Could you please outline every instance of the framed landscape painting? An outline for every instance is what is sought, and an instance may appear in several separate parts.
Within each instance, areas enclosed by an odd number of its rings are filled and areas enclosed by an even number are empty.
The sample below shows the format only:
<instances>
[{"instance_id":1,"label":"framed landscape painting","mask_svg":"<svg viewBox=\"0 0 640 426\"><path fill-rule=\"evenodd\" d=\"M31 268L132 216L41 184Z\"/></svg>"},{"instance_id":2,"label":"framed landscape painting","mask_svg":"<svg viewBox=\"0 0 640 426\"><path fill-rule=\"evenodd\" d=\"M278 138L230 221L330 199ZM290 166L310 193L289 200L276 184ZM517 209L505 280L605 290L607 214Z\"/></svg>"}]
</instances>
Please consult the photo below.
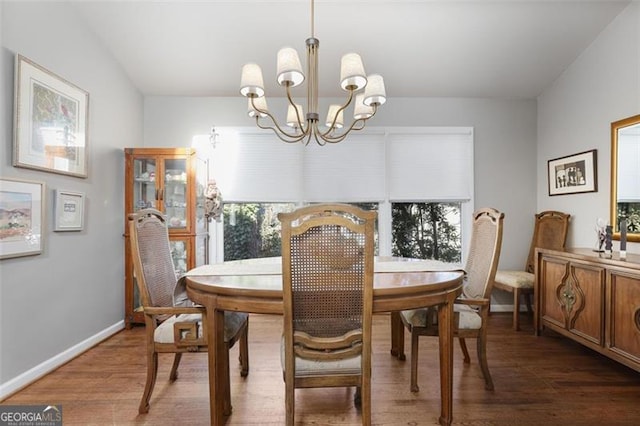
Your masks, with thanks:
<instances>
[{"instance_id":1,"label":"framed landscape painting","mask_svg":"<svg viewBox=\"0 0 640 426\"><path fill-rule=\"evenodd\" d=\"M14 139L13 166L22 167L86 178L87 174L87 154L88 108L89 96L87 92L22 56L18 55L16 59L15 72Z\"/></svg>"},{"instance_id":2,"label":"framed landscape painting","mask_svg":"<svg viewBox=\"0 0 640 426\"><path fill-rule=\"evenodd\" d=\"M6 179L0 179L0 259L40 254L43 249L44 183Z\"/></svg>"},{"instance_id":3,"label":"framed landscape painting","mask_svg":"<svg viewBox=\"0 0 640 426\"><path fill-rule=\"evenodd\" d=\"M592 150L584 152L554 159L548 161L548 176L549 196L589 192L597 192L597 150Z\"/></svg>"}]
</instances>

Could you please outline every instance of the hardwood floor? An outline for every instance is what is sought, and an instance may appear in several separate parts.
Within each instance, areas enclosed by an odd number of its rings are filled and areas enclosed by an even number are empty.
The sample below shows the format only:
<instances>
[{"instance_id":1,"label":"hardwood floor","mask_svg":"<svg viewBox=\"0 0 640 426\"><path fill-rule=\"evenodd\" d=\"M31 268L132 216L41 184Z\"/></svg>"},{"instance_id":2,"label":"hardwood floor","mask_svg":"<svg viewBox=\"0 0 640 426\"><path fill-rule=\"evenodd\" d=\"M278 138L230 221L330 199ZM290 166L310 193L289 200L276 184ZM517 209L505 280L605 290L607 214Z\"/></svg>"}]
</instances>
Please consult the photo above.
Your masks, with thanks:
<instances>
[{"instance_id":1,"label":"hardwood floor","mask_svg":"<svg viewBox=\"0 0 640 426\"><path fill-rule=\"evenodd\" d=\"M485 391L481 372L476 360L473 340L469 340L471 364L465 366L456 340L454 355L454 425L578 425L640 425L640 374L569 340L547 331L542 337L534 337L530 318L523 319L521 332L511 330L511 313L494 313L490 317L488 359L496 391ZM121 332L6 400L1 404L62 404L64 425L207 425L209 416L206 354L184 354L177 382L169 383L168 378L172 357L161 355L159 373L148 415L138 415L137 409L145 382L146 366L142 327ZM437 338L424 337L420 339L419 393L414 394L409 391L409 359L402 363L389 355L389 320L387 314L374 317L372 418L375 425L436 425L440 407L437 347ZM279 359L280 317L252 315L250 325L250 375L241 379L237 366L237 347L231 351L233 414L228 418L227 425L280 425L284 423L284 388ZM296 391L296 417L298 424L335 425L360 425L360 415L353 406L351 389L310 389ZM409 357L409 343L407 339L406 348Z\"/></svg>"}]
</instances>

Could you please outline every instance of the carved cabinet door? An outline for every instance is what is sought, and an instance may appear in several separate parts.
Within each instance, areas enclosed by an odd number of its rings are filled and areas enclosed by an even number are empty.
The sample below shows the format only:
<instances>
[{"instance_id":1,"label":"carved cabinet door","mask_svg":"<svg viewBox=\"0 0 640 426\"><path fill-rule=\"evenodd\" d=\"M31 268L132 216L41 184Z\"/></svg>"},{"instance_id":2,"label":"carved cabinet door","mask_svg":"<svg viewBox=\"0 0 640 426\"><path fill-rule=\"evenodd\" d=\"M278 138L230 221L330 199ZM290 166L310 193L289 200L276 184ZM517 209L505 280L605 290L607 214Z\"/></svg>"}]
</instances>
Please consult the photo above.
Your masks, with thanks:
<instances>
[{"instance_id":1,"label":"carved cabinet door","mask_svg":"<svg viewBox=\"0 0 640 426\"><path fill-rule=\"evenodd\" d=\"M606 273L605 269L597 266L572 262L570 266L569 275L558 290L558 301L564 306L567 330L586 341L602 346L604 342L604 309Z\"/></svg>"},{"instance_id":2,"label":"carved cabinet door","mask_svg":"<svg viewBox=\"0 0 640 426\"><path fill-rule=\"evenodd\" d=\"M601 345L604 343L604 297L606 273L603 268L556 258L544 258L541 270L543 284L540 289L541 293L541 318L545 321L574 335L576 339L586 343Z\"/></svg>"},{"instance_id":3,"label":"carved cabinet door","mask_svg":"<svg viewBox=\"0 0 640 426\"><path fill-rule=\"evenodd\" d=\"M611 310L608 314L607 347L617 355L636 363L640 363L640 275L612 270L610 274L610 282L608 290L608 306L611 306Z\"/></svg>"}]
</instances>

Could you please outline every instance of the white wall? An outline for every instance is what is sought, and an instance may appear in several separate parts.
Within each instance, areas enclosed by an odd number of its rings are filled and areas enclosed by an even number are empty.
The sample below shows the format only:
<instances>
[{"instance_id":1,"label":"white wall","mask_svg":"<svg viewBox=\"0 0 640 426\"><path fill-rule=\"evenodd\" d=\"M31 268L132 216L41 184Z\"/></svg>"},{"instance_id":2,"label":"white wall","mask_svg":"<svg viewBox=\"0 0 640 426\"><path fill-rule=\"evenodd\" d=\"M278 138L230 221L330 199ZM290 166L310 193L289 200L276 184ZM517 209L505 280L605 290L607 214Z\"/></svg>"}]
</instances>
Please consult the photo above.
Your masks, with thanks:
<instances>
[{"instance_id":1,"label":"white wall","mask_svg":"<svg viewBox=\"0 0 640 426\"><path fill-rule=\"evenodd\" d=\"M628 6L575 61L552 86L545 90L538 100L538 142L537 177L538 189L537 198L538 210L552 209L564 211L573 215L567 245L579 247L595 247L595 222L598 217L609 219L610 187L610 123L614 121L640 113L640 2L635 1ZM547 160L597 148L598 192L556 196L548 196L546 171ZM631 252L640 252L640 244L629 243L627 250ZM614 250L618 250L618 243L614 243Z\"/></svg>"},{"instance_id":2,"label":"white wall","mask_svg":"<svg viewBox=\"0 0 640 426\"><path fill-rule=\"evenodd\" d=\"M143 100L114 59L77 16L74 7L66 3L36 2L0 2L0 27L2 47L0 53L1 120L0 125L0 173L2 177L41 181L46 183L44 253L36 256L0 260L0 331L0 398L63 361L74 353L122 326L124 315L124 267L123 263L124 197L124 164L123 147L142 145L143 129ZM89 92L89 177L84 179L13 167L12 150L13 65L18 52ZM86 193L85 229L80 232L53 233L52 192L54 188Z\"/></svg>"},{"instance_id":3,"label":"white wall","mask_svg":"<svg viewBox=\"0 0 640 426\"><path fill-rule=\"evenodd\" d=\"M390 98L369 124L378 127L411 126L473 126L475 136L475 208L491 206L505 212L505 229L500 266L510 268L522 268L526 262L536 208L535 194L536 190L535 165L533 159L536 155L536 102L532 100L511 100L436 98ZM247 100L239 95L232 98L172 97L145 97L145 146L189 146L194 135L208 134L212 125L223 127L252 126L254 121L246 116ZM285 100L269 98L270 111L285 111ZM507 183L511 189L505 190Z\"/></svg>"}]
</instances>

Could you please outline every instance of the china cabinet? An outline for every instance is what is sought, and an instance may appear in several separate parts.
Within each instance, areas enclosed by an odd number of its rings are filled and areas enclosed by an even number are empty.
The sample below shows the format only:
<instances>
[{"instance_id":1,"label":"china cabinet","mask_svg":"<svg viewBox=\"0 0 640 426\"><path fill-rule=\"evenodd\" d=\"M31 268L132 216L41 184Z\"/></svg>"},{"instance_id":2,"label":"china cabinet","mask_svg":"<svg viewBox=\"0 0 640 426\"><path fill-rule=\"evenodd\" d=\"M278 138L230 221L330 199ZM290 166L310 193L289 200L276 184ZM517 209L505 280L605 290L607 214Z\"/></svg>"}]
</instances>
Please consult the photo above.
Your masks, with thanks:
<instances>
[{"instance_id":1,"label":"china cabinet","mask_svg":"<svg viewBox=\"0 0 640 426\"><path fill-rule=\"evenodd\" d=\"M608 255L587 249L569 249L562 251L536 249L535 325L536 333L540 334L546 327L640 372L640 255L628 254L625 259L620 259L618 252Z\"/></svg>"},{"instance_id":2,"label":"china cabinet","mask_svg":"<svg viewBox=\"0 0 640 426\"><path fill-rule=\"evenodd\" d=\"M207 160L198 157L194 148L125 148L125 210L124 214L125 260L125 323L128 329L134 323L145 323L141 310L131 259L127 218L128 214L146 208L154 208L164 213L167 218L172 255L176 272L179 276L192 268L208 262L208 229L204 207L205 203L204 190L207 184L208 172Z\"/></svg>"}]
</instances>

